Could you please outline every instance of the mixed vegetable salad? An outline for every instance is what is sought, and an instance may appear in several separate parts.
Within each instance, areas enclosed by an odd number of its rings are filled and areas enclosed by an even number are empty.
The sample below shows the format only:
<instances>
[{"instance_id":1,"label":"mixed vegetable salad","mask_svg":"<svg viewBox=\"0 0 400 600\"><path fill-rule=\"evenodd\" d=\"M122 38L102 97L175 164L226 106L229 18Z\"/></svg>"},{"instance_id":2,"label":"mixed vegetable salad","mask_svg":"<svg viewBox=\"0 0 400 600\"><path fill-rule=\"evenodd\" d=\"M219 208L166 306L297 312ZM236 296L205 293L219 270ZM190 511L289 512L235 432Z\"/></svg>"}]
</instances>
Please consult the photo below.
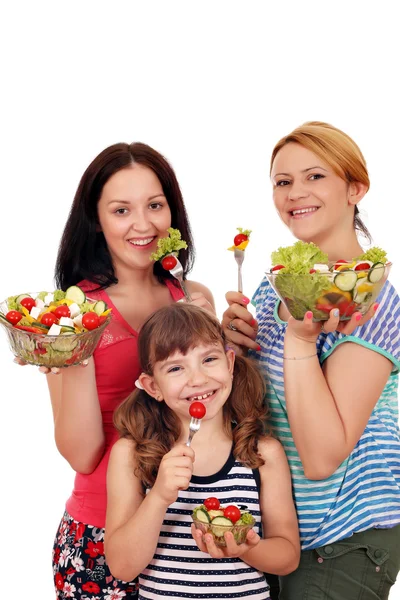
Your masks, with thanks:
<instances>
[{"instance_id":1,"label":"mixed vegetable salad","mask_svg":"<svg viewBox=\"0 0 400 600\"><path fill-rule=\"evenodd\" d=\"M243 250L245 250L248 245L251 232L251 230L247 229L239 228L236 229L240 232L234 236L234 245L228 248L228 250L233 251L236 249Z\"/></svg>"},{"instance_id":2,"label":"mixed vegetable salad","mask_svg":"<svg viewBox=\"0 0 400 600\"><path fill-rule=\"evenodd\" d=\"M187 248L187 243L181 239L181 234L179 230L172 227L168 229L169 236L164 238L160 238L157 243L157 250L149 256L152 261L160 261L164 269L170 271L178 264L178 256L179 250Z\"/></svg>"},{"instance_id":3,"label":"mixed vegetable salad","mask_svg":"<svg viewBox=\"0 0 400 600\"><path fill-rule=\"evenodd\" d=\"M233 504L222 507L217 497L210 497L205 500L203 504L194 508L192 515L193 520L197 528L201 529L204 534L209 532L213 535L214 541L217 546L225 546L226 544L224 537L225 532L231 531L237 544L241 544L245 541L247 533L255 524L255 519L245 507L240 508Z\"/></svg>"},{"instance_id":4,"label":"mixed vegetable salad","mask_svg":"<svg viewBox=\"0 0 400 600\"><path fill-rule=\"evenodd\" d=\"M92 301L88 299L82 289L77 286L71 286L66 291L58 290L51 292L41 292L37 294L21 294L9 297L1 306L0 315L0 322L5 323L14 330L36 335L11 336L17 347L17 354L26 361L35 364L58 366L76 364L77 359L83 360L82 355L85 349L89 351L91 344L89 338L86 334L101 329L106 322L111 311L103 301Z\"/></svg>"},{"instance_id":5,"label":"mixed vegetable salad","mask_svg":"<svg viewBox=\"0 0 400 600\"><path fill-rule=\"evenodd\" d=\"M355 311L365 313L376 298L387 276L390 264L387 260L386 252L376 246L350 261L338 260L334 263L329 263L327 254L321 251L315 244L298 241L292 246L281 248L271 254L272 267L268 275L270 281L287 306L291 314L297 319L302 319L307 311L312 310L315 320L326 320L331 310L337 307L341 319L349 319Z\"/></svg>"}]
</instances>

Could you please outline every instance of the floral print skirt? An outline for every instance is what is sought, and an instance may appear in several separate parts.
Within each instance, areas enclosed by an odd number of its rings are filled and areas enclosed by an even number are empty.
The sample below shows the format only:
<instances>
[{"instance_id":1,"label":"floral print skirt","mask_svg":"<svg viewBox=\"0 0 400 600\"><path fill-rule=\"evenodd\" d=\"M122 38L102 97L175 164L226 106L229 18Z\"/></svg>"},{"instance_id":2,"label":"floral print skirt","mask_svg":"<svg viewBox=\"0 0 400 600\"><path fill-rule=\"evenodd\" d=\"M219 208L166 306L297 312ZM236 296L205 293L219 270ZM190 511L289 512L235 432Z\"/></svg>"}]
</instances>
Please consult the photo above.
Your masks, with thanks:
<instances>
[{"instance_id":1,"label":"floral print skirt","mask_svg":"<svg viewBox=\"0 0 400 600\"><path fill-rule=\"evenodd\" d=\"M81 523L73 519L69 514L65 512L56 535L53 550L53 572L57 599L94 600L137 600L137 582L135 581L129 583L117 580L112 576L105 561L104 550L104 529Z\"/></svg>"}]
</instances>

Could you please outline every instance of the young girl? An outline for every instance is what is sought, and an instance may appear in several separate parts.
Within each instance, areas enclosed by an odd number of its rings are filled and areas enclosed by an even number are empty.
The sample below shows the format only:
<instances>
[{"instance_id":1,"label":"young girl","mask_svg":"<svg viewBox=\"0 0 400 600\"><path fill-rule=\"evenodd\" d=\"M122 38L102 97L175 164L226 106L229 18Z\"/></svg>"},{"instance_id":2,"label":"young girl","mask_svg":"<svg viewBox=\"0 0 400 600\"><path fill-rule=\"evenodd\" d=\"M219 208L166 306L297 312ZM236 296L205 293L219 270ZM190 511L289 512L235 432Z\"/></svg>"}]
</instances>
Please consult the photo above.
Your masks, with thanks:
<instances>
[{"instance_id":1,"label":"young girl","mask_svg":"<svg viewBox=\"0 0 400 600\"><path fill-rule=\"evenodd\" d=\"M138 382L143 389L132 394L116 411L115 422L122 437L112 449L107 478L108 495L105 546L107 560L113 576L128 581L139 575L139 598L220 598L269 598L269 588L262 571L286 574L297 568L299 554L298 526L292 499L290 476L285 454L279 441L264 435L265 408L263 380L253 364L225 348L225 338L220 326L213 316L202 309L191 305L177 304L159 310L147 320L140 333L138 344L142 372ZM226 549L217 548L209 533L202 542L202 534L193 527L191 516L193 509L210 496L218 498L222 504L245 504L256 519L255 529L249 531L245 543L237 545L231 533L225 533ZM203 402L206 412L190 448L186 446L190 420L189 406L195 400Z\"/></svg>"},{"instance_id":2,"label":"young girl","mask_svg":"<svg viewBox=\"0 0 400 600\"><path fill-rule=\"evenodd\" d=\"M349 322L339 324L334 310L323 328L308 315L301 321L293 320L265 279L254 296L258 326L252 327L252 316L246 308L248 301L234 291L226 295L230 305L224 315L223 324L231 339L244 350L251 348L265 374L273 430L284 445L290 464L301 535L302 553L299 569L281 579L280 600L299 600L305 598L337 600L361 598L367 600L386 599L400 569L400 440L397 397L400 362L400 299L391 284L386 282L372 311L378 310L374 318L355 313ZM330 261L353 258L363 253L356 231L369 235L360 218L357 206L369 189L369 179L363 155L352 139L341 131L325 123L311 122L301 126L278 142L272 154L271 171L274 203L283 222L299 240L316 243L328 256Z\"/></svg>"}]
</instances>

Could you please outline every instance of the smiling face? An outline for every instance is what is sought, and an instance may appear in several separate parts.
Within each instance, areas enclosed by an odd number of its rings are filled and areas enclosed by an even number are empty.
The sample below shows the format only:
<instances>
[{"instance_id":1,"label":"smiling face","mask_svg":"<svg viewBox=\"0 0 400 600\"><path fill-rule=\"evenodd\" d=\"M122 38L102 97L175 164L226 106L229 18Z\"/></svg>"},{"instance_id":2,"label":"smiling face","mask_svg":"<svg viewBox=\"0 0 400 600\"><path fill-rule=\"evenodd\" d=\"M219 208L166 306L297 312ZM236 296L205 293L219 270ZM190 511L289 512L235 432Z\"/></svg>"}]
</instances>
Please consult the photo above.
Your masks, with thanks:
<instances>
[{"instance_id":1,"label":"smiling face","mask_svg":"<svg viewBox=\"0 0 400 600\"><path fill-rule=\"evenodd\" d=\"M219 414L222 418L222 409L231 392L234 361L234 352L230 349L225 351L222 344L205 344L192 347L185 355L178 350L163 361L155 362L153 376L143 373L140 377L140 381L145 390L159 401L164 401L173 412L186 424L190 419L189 408L192 402L199 401L205 405L207 411L204 420L210 420Z\"/></svg>"},{"instance_id":2,"label":"smiling face","mask_svg":"<svg viewBox=\"0 0 400 600\"><path fill-rule=\"evenodd\" d=\"M297 143L288 143L282 147L276 156L272 167L271 176L273 184L273 197L276 208L280 217L297 239L307 242L313 242L323 248L327 239L336 239L346 234L353 235L354 206L360 201L365 192L365 188L360 184L347 182L336 174L331 167L312 152Z\"/></svg>"},{"instance_id":3,"label":"smiling face","mask_svg":"<svg viewBox=\"0 0 400 600\"><path fill-rule=\"evenodd\" d=\"M135 164L131 167L125 168L114 174L104 186L98 204L98 216L100 227L105 237L117 275L123 268L132 269L153 269L153 264L148 256L155 251L159 238L168 236L167 230L171 225L171 212L160 182L152 170L139 164Z\"/></svg>"}]
</instances>

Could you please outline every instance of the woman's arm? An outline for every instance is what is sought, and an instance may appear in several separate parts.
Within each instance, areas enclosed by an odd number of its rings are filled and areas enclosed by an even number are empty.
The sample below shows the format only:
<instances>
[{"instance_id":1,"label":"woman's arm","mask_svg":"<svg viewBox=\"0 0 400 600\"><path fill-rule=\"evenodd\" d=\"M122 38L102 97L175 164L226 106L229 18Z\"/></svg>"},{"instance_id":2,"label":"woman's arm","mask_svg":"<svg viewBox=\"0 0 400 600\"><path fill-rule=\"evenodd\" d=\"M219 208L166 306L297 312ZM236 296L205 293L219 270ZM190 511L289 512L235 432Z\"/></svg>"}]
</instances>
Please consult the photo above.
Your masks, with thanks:
<instances>
[{"instance_id":1,"label":"woman's arm","mask_svg":"<svg viewBox=\"0 0 400 600\"><path fill-rule=\"evenodd\" d=\"M76 472L85 473L91 473L96 467L104 453L105 443L101 412L97 393L94 360L90 358L87 367L73 366L60 370L59 375L49 374L47 378L52 406L55 429L55 439L58 450Z\"/></svg>"},{"instance_id":2,"label":"woman's arm","mask_svg":"<svg viewBox=\"0 0 400 600\"><path fill-rule=\"evenodd\" d=\"M316 356L302 360L293 360L289 358L309 356L316 352L314 343L299 339L288 328L285 338L284 355L284 370L285 394L289 421L294 441L304 468L306 477L312 479L324 479L332 475L351 452L364 431L370 416L389 378L392 368L392 364L389 359L375 351L351 342L342 343L325 362L322 369Z\"/></svg>"},{"instance_id":3,"label":"woman's arm","mask_svg":"<svg viewBox=\"0 0 400 600\"><path fill-rule=\"evenodd\" d=\"M156 482L148 494L144 495L141 483L134 473L135 468L134 445L131 440L121 439L112 447L107 476L107 514L106 518L105 551L108 565L113 576L124 581L130 581L140 574L151 561L154 555L162 525L168 506L176 500L179 490L187 488L191 479L194 456L193 450L182 444L174 447L161 461Z\"/></svg>"},{"instance_id":4,"label":"woman's arm","mask_svg":"<svg viewBox=\"0 0 400 600\"><path fill-rule=\"evenodd\" d=\"M235 347L241 355L247 355L248 349L259 350L259 346L255 341L257 334L257 323L253 316L247 308L250 302L248 298L241 293L237 292L227 292L226 299L229 305L223 314L221 323L226 337ZM230 328L231 323L235 327L235 331Z\"/></svg>"},{"instance_id":5,"label":"woman's arm","mask_svg":"<svg viewBox=\"0 0 400 600\"><path fill-rule=\"evenodd\" d=\"M189 292L192 297L192 303L205 309L215 315L215 304L213 296L211 292L207 287L200 283L194 281L186 280L186 286Z\"/></svg>"}]
</instances>

